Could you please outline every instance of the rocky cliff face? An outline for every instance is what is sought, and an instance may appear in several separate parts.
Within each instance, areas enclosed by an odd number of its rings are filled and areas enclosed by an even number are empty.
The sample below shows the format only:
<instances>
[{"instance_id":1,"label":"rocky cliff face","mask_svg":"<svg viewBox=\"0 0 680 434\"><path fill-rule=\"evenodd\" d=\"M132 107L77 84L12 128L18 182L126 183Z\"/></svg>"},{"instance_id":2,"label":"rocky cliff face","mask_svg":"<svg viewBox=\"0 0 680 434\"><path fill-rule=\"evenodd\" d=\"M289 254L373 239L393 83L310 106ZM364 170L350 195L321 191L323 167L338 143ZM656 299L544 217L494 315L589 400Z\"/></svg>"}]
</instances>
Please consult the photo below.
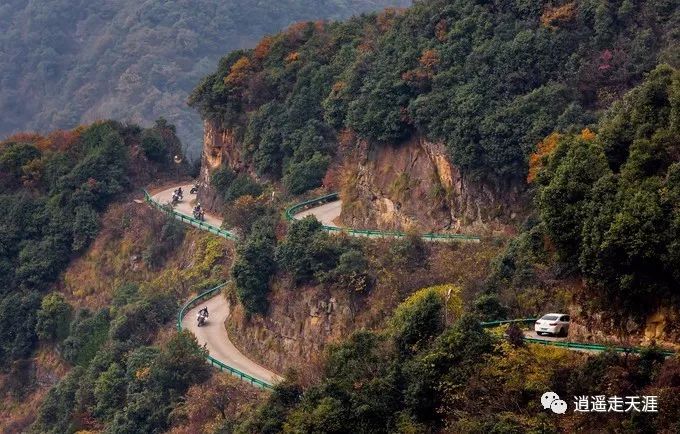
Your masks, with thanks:
<instances>
[{"instance_id":1,"label":"rocky cliff face","mask_svg":"<svg viewBox=\"0 0 680 434\"><path fill-rule=\"evenodd\" d=\"M377 146L358 140L343 164L344 177L341 195L344 203L340 221L345 225L355 227L427 231L478 232L483 229L502 230L519 221L526 208L528 199L521 183L496 183L474 180L462 174L460 170L451 163L443 144L430 142L420 137L415 137L407 142L396 146L383 145Z\"/></svg>"},{"instance_id":2,"label":"rocky cliff face","mask_svg":"<svg viewBox=\"0 0 680 434\"><path fill-rule=\"evenodd\" d=\"M352 304L347 295L333 291L323 291L315 287L297 288L295 296L291 297L290 289L274 286L270 299L270 311L266 317L247 317L240 303L232 303L232 312L226 324L232 341L246 354L283 375L291 369L296 370L302 379L308 379L312 373L306 372L322 354L327 344L348 335L356 328Z\"/></svg>"},{"instance_id":3,"label":"rocky cliff face","mask_svg":"<svg viewBox=\"0 0 680 434\"><path fill-rule=\"evenodd\" d=\"M343 225L352 227L425 231L472 232L505 230L521 221L528 204L528 199L522 182L494 182L475 179L465 175L451 162L443 144L431 142L416 136L407 142L397 145L376 145L355 139L348 149L343 150L341 160L343 177L341 188L343 209L340 221ZM223 205L220 198L209 188L210 173L221 166L227 166L238 172L251 171L232 130L221 129L214 121L204 121L204 142L200 180L204 187L199 193L200 202L210 210L219 211Z\"/></svg>"},{"instance_id":4,"label":"rocky cliff face","mask_svg":"<svg viewBox=\"0 0 680 434\"><path fill-rule=\"evenodd\" d=\"M214 191L210 186L210 174L215 170L223 166L227 166L236 171L246 170L246 163L241 154L239 144L236 140L234 133L230 130L221 129L216 122L208 120L204 120L204 141L201 159L201 168L199 176L199 181L202 187L199 191L198 196L200 203L209 210L215 212L220 212L223 206L222 200Z\"/></svg>"}]
</instances>

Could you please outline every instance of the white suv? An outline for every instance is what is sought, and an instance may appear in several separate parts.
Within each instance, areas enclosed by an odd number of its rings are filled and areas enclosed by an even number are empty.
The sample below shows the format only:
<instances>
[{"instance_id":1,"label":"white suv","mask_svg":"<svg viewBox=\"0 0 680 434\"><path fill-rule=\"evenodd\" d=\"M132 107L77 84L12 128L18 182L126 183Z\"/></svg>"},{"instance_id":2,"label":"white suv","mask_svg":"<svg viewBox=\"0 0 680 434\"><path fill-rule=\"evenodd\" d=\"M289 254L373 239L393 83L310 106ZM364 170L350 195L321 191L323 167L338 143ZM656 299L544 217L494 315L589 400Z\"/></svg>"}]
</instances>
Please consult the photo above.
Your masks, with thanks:
<instances>
[{"instance_id":1,"label":"white suv","mask_svg":"<svg viewBox=\"0 0 680 434\"><path fill-rule=\"evenodd\" d=\"M550 313L543 316L543 317L536 321L535 326L535 332L539 335L546 334L550 334L558 336L567 336L570 322L570 316L566 314L556 313Z\"/></svg>"}]
</instances>

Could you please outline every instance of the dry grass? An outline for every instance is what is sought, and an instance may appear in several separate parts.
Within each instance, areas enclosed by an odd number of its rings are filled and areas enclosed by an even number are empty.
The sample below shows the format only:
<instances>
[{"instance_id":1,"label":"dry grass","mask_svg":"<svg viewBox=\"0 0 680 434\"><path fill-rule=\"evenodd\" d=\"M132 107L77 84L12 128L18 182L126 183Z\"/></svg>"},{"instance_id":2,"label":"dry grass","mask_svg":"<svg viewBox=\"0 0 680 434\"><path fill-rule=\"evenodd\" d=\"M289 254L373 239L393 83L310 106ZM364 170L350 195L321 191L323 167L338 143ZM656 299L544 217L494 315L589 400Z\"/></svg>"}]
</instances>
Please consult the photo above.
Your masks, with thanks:
<instances>
[{"instance_id":1,"label":"dry grass","mask_svg":"<svg viewBox=\"0 0 680 434\"><path fill-rule=\"evenodd\" d=\"M53 347L43 347L38 350L32 359L14 362L9 373L0 375L0 429L1 433L13 433L24 432L35 420L41 404L49 389L61 379L69 371L69 367L58 355Z\"/></svg>"}]
</instances>

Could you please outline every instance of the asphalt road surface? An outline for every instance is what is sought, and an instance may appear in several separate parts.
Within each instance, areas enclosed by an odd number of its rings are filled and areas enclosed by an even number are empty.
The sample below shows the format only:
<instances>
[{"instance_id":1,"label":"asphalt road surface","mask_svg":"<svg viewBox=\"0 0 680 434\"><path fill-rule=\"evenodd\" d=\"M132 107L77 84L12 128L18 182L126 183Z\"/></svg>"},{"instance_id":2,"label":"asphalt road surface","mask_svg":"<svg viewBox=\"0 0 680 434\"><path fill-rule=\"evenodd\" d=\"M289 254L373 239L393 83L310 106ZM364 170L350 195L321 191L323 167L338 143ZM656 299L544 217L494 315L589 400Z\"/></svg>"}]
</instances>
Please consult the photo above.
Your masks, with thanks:
<instances>
[{"instance_id":1,"label":"asphalt road surface","mask_svg":"<svg viewBox=\"0 0 680 434\"><path fill-rule=\"evenodd\" d=\"M342 208L342 200L337 200L322 205L305 210L295 214L295 219L301 219L309 215L313 215L324 225L338 227L335 221L340 216Z\"/></svg>"},{"instance_id":2,"label":"asphalt road surface","mask_svg":"<svg viewBox=\"0 0 680 434\"><path fill-rule=\"evenodd\" d=\"M183 327L193 332L200 345L206 345L210 355L224 363L251 376L271 384L281 381L282 377L263 367L240 352L229 339L225 325L229 312L229 304L221 294L200 304L186 314L182 323ZM195 195L188 194L193 184L181 185L184 199L174 207L175 211L192 217L196 199ZM152 195L153 199L163 204L170 203L174 190L179 186L175 186ZM197 321L198 310L207 306L209 314L208 320L204 326L198 328ZM205 213L205 222L220 228L223 221L216 216Z\"/></svg>"}]
</instances>

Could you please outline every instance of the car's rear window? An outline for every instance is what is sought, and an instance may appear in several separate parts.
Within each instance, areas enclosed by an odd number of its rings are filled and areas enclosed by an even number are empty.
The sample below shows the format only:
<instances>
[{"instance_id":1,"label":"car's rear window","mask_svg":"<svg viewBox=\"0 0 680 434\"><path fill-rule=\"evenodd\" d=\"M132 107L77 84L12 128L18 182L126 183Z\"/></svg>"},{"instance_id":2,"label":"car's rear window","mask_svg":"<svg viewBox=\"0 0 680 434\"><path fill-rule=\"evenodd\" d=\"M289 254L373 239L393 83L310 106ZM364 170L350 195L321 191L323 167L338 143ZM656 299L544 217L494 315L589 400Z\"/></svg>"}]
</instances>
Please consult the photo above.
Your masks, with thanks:
<instances>
[{"instance_id":1,"label":"car's rear window","mask_svg":"<svg viewBox=\"0 0 680 434\"><path fill-rule=\"evenodd\" d=\"M546 315L541 318L543 320L557 320L558 318L558 316L556 315Z\"/></svg>"}]
</instances>

